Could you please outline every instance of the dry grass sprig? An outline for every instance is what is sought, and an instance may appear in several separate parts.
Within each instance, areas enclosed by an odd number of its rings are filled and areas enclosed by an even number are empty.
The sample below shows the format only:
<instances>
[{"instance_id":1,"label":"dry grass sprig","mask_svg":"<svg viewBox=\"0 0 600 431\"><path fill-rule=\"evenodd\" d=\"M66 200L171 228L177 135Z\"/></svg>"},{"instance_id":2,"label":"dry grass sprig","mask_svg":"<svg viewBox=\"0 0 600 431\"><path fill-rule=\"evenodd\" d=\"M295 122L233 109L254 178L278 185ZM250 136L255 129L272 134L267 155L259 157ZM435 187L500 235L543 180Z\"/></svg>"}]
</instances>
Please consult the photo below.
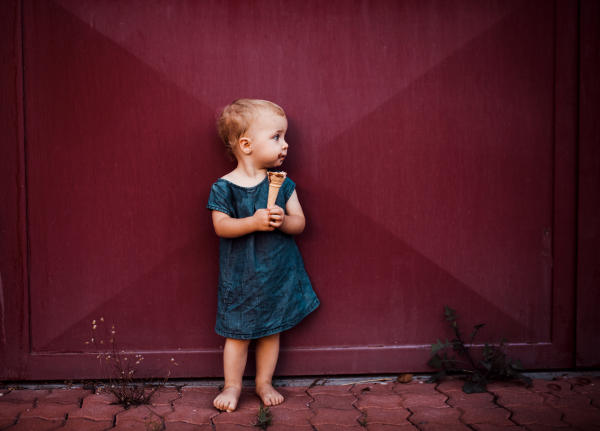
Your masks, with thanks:
<instances>
[{"instance_id":1,"label":"dry grass sprig","mask_svg":"<svg viewBox=\"0 0 600 431\"><path fill-rule=\"evenodd\" d=\"M170 374L168 370L165 378L155 378L159 373L166 368L176 364L173 357L169 363L156 370L149 378L136 378L137 367L144 359L143 355L130 352L129 356L123 351L119 351L116 339L116 332L113 324L110 329L102 317L100 323L92 322L93 337L91 341L95 347L104 378L109 383L97 382L98 386L103 390L116 396L117 400L116 404L121 405L127 409L134 406L149 404L152 397L157 391L164 387ZM90 344L87 340L84 344Z\"/></svg>"}]
</instances>

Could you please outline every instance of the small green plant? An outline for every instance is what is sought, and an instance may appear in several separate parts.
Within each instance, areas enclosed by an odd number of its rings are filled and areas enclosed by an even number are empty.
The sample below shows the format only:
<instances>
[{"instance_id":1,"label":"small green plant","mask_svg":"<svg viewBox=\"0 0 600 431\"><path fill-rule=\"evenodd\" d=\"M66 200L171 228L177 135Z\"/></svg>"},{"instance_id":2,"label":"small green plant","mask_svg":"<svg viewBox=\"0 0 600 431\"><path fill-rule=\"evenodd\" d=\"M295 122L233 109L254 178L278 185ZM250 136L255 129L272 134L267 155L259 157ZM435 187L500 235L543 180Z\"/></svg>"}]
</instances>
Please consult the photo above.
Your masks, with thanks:
<instances>
[{"instance_id":1,"label":"small green plant","mask_svg":"<svg viewBox=\"0 0 600 431\"><path fill-rule=\"evenodd\" d=\"M145 423L146 427L146 431L158 431L162 430L163 426L162 422L159 418L159 420L154 420L153 417L153 412L151 411L148 419Z\"/></svg>"},{"instance_id":2,"label":"small green plant","mask_svg":"<svg viewBox=\"0 0 600 431\"><path fill-rule=\"evenodd\" d=\"M126 355L125 351L118 350L114 325L109 330L105 321L102 317L100 321L103 327L103 331L96 331L97 325L95 319L92 323L92 329L93 337L91 341L95 347L97 357L100 361L103 377L109 383L95 382L101 390L111 393L116 396L117 400L114 404L122 405L126 409L135 406L150 404L150 400L155 393L165 386L171 371L163 378L158 379L154 377L163 370L166 366L177 365L172 357L171 362L155 371L149 378L136 378L137 367L144 359L142 354L132 355ZM86 341L86 345L91 343Z\"/></svg>"},{"instance_id":3,"label":"small green plant","mask_svg":"<svg viewBox=\"0 0 600 431\"><path fill-rule=\"evenodd\" d=\"M367 416L367 411L363 409L363 414L359 419L358 421L359 423L362 427L366 427L368 425Z\"/></svg>"},{"instance_id":4,"label":"small green plant","mask_svg":"<svg viewBox=\"0 0 600 431\"><path fill-rule=\"evenodd\" d=\"M493 381L498 380L506 381L516 379L524 379L528 385L532 385L532 380L521 373L525 370L519 359L512 361L503 353L507 339L503 336L498 347L493 344L491 346L486 342L483 349L483 359L475 360L471 355L471 349L476 334L485 324L474 325L475 330L469 335L468 346L462 340L456 319L459 317L454 310L445 305L445 310L444 314L449 322L455 337L450 341L446 338L445 344L438 339L436 343L431 345L431 358L427 365L437 369L441 370L429 378L425 383L433 383L445 376L452 375L462 375L467 377L463 387L465 393L475 393L486 392L485 386ZM458 360L453 354L451 358L446 351L441 357L437 352L450 347L462 357L466 357L468 361ZM472 369L465 369L456 365L465 364Z\"/></svg>"},{"instance_id":5,"label":"small green plant","mask_svg":"<svg viewBox=\"0 0 600 431\"><path fill-rule=\"evenodd\" d=\"M261 428L265 431L267 427L271 426L272 416L272 412L269 411L269 407L265 407L263 403L260 405L257 417L257 423L254 425Z\"/></svg>"}]
</instances>

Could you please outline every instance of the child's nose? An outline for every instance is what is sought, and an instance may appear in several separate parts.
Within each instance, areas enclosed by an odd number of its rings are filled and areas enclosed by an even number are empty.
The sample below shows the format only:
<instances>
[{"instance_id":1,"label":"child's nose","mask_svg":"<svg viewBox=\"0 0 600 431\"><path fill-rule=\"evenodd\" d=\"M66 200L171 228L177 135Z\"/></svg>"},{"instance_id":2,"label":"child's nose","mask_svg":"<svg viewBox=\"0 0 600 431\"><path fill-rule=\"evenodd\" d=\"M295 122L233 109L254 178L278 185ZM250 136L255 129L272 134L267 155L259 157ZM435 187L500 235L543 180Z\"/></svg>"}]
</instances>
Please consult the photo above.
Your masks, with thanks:
<instances>
[{"instance_id":1,"label":"child's nose","mask_svg":"<svg viewBox=\"0 0 600 431\"><path fill-rule=\"evenodd\" d=\"M283 145L283 149L287 149L289 145L288 145L287 141L284 140Z\"/></svg>"}]
</instances>

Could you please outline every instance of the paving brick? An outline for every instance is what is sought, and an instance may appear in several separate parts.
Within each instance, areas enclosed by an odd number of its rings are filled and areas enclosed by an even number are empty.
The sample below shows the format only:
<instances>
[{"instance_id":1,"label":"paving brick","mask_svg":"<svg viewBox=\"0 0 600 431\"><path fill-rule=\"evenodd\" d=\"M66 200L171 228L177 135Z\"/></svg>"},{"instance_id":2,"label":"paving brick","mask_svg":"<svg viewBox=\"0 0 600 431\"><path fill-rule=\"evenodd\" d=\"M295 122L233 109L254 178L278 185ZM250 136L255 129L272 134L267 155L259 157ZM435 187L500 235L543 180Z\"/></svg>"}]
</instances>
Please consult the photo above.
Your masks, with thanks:
<instances>
[{"instance_id":1,"label":"paving brick","mask_svg":"<svg viewBox=\"0 0 600 431\"><path fill-rule=\"evenodd\" d=\"M361 431L365 429L361 427L361 426L357 424L356 426L346 426L327 424L325 424L318 427L318 431Z\"/></svg>"},{"instance_id":2,"label":"paving brick","mask_svg":"<svg viewBox=\"0 0 600 431\"><path fill-rule=\"evenodd\" d=\"M77 404L79 406L83 398L92 395L92 390L59 388L60 389L55 389L49 394L39 397L37 401L39 403Z\"/></svg>"},{"instance_id":3,"label":"paving brick","mask_svg":"<svg viewBox=\"0 0 600 431\"><path fill-rule=\"evenodd\" d=\"M503 408L482 408L475 406L464 406L457 409L463 414L460 418L461 421L467 424L488 424L500 426L511 426L515 424L509 420L512 412Z\"/></svg>"},{"instance_id":4,"label":"paving brick","mask_svg":"<svg viewBox=\"0 0 600 431\"><path fill-rule=\"evenodd\" d=\"M588 410L584 410L568 408L561 408L558 410L564 414L563 422L567 424L575 427L590 426L600 426L600 409Z\"/></svg>"},{"instance_id":5,"label":"paving brick","mask_svg":"<svg viewBox=\"0 0 600 431\"><path fill-rule=\"evenodd\" d=\"M563 379L548 381L550 380L537 379L533 378L533 386L528 388L532 392L552 392L571 391L571 384L567 381Z\"/></svg>"},{"instance_id":6,"label":"paving brick","mask_svg":"<svg viewBox=\"0 0 600 431\"><path fill-rule=\"evenodd\" d=\"M563 408L570 408L582 410L596 410L598 409L591 404L591 399L584 395L578 394L575 392L570 391L566 393L555 393L553 392L544 394L545 405L556 409Z\"/></svg>"},{"instance_id":7,"label":"paving brick","mask_svg":"<svg viewBox=\"0 0 600 431\"><path fill-rule=\"evenodd\" d=\"M450 408L439 408L417 407L409 409L413 411L413 415L408 418L414 424L420 427L425 424L431 424L431 423L449 426L459 426L463 425L459 419L460 413L458 410Z\"/></svg>"},{"instance_id":8,"label":"paving brick","mask_svg":"<svg viewBox=\"0 0 600 431\"><path fill-rule=\"evenodd\" d=\"M532 408L544 408L544 398L538 393L529 392L525 393L520 392L516 391L503 391L499 393L498 399L496 401L497 404L508 408L515 406L526 406Z\"/></svg>"},{"instance_id":9,"label":"paving brick","mask_svg":"<svg viewBox=\"0 0 600 431\"><path fill-rule=\"evenodd\" d=\"M593 398L600 398L600 382L594 382L596 383L582 384L573 384L572 389L575 392L586 395L590 395Z\"/></svg>"},{"instance_id":10,"label":"paving brick","mask_svg":"<svg viewBox=\"0 0 600 431\"><path fill-rule=\"evenodd\" d=\"M394 391L402 395L407 394L417 394L428 395L441 394L436 389L437 383L431 384L425 383L422 381L414 381L405 384L401 383L396 383L394 387Z\"/></svg>"},{"instance_id":11,"label":"paving brick","mask_svg":"<svg viewBox=\"0 0 600 431\"><path fill-rule=\"evenodd\" d=\"M315 400L313 398L305 394L306 395L286 396L284 394L284 402L276 406L277 407L285 408L289 409L298 410L309 409L309 404Z\"/></svg>"},{"instance_id":12,"label":"paving brick","mask_svg":"<svg viewBox=\"0 0 600 431\"><path fill-rule=\"evenodd\" d=\"M55 420L61 420L65 419L66 414L79 409L79 405L69 404L44 403L39 405L35 408L31 409L22 413L19 420L26 418L38 418L48 420L50 421Z\"/></svg>"},{"instance_id":13,"label":"paving brick","mask_svg":"<svg viewBox=\"0 0 600 431\"><path fill-rule=\"evenodd\" d=\"M419 425L420 430L425 431L469 431L471 430L468 426L464 425L452 425L428 424Z\"/></svg>"},{"instance_id":14,"label":"paving brick","mask_svg":"<svg viewBox=\"0 0 600 431\"><path fill-rule=\"evenodd\" d=\"M219 387L209 387L195 386L193 387L185 387L180 390L182 396L193 394L199 394L203 393L208 394L212 394L215 396L222 392ZM249 388L243 388L244 391L253 391L253 389Z\"/></svg>"},{"instance_id":15,"label":"paving brick","mask_svg":"<svg viewBox=\"0 0 600 431\"><path fill-rule=\"evenodd\" d=\"M525 425L534 424L545 425L549 427L562 427L565 425L561 421L562 414L558 411L548 408L536 409L525 406L513 406L509 408L513 413L510 420L520 425Z\"/></svg>"},{"instance_id":16,"label":"paving brick","mask_svg":"<svg viewBox=\"0 0 600 431\"><path fill-rule=\"evenodd\" d=\"M272 424L292 426L310 426L310 420L314 414L314 412L307 408L303 410L295 410L284 408L280 405L269 408L273 415L272 418ZM255 414L255 420L256 418L256 412Z\"/></svg>"},{"instance_id":17,"label":"paving brick","mask_svg":"<svg viewBox=\"0 0 600 431\"><path fill-rule=\"evenodd\" d=\"M21 403L0 403L0 418L5 418L14 419L18 418L20 414L34 408L33 402L29 404Z\"/></svg>"},{"instance_id":18,"label":"paving brick","mask_svg":"<svg viewBox=\"0 0 600 431\"><path fill-rule=\"evenodd\" d=\"M249 426L234 424L215 424L215 430L218 431L247 431L258 430L258 428L253 428Z\"/></svg>"},{"instance_id":19,"label":"paving brick","mask_svg":"<svg viewBox=\"0 0 600 431\"><path fill-rule=\"evenodd\" d=\"M143 405L135 407L119 412L116 416L116 422L117 426L121 422L127 420L135 420L140 422L153 421L162 422L162 418L173 411L171 406L152 406Z\"/></svg>"},{"instance_id":20,"label":"paving brick","mask_svg":"<svg viewBox=\"0 0 600 431\"><path fill-rule=\"evenodd\" d=\"M181 387L180 392L183 394L188 391L193 392L198 392L215 393L219 393L222 391L221 390L220 386L185 386ZM172 386L168 386L169 389Z\"/></svg>"},{"instance_id":21,"label":"paving brick","mask_svg":"<svg viewBox=\"0 0 600 431\"><path fill-rule=\"evenodd\" d=\"M204 425L211 424L211 418L219 415L219 411L214 408L203 408L192 406L174 406L174 411L171 413L164 414L164 422L183 422L198 425Z\"/></svg>"},{"instance_id":22,"label":"paving brick","mask_svg":"<svg viewBox=\"0 0 600 431\"><path fill-rule=\"evenodd\" d=\"M446 403L453 407L472 406L479 408L497 408L497 406L494 402L494 398L493 394L487 392L483 393L479 393L467 394L461 390L459 391L448 391L449 398Z\"/></svg>"},{"instance_id":23,"label":"paving brick","mask_svg":"<svg viewBox=\"0 0 600 431\"><path fill-rule=\"evenodd\" d=\"M181 422L170 422L165 424L165 430L168 431L214 431L212 425L200 425L200 426L189 423ZM249 431L249 429L245 428L246 431Z\"/></svg>"},{"instance_id":24,"label":"paving brick","mask_svg":"<svg viewBox=\"0 0 600 431\"><path fill-rule=\"evenodd\" d=\"M258 430L258 428L253 428L253 426L251 425L245 425L226 423L222 423L224 424L215 424L215 430L218 431L247 431Z\"/></svg>"},{"instance_id":25,"label":"paving brick","mask_svg":"<svg viewBox=\"0 0 600 431\"><path fill-rule=\"evenodd\" d=\"M111 404L117 402L118 400L116 396L108 392L102 391L95 392L96 393L84 398L82 406L85 406L86 404L97 403Z\"/></svg>"},{"instance_id":26,"label":"paving brick","mask_svg":"<svg viewBox=\"0 0 600 431\"><path fill-rule=\"evenodd\" d=\"M527 425L527 429L531 431L547 431L551 430L558 431L578 431L581 429L567 426L558 428L550 428L545 425L532 424L528 424L530 425Z\"/></svg>"},{"instance_id":27,"label":"paving brick","mask_svg":"<svg viewBox=\"0 0 600 431\"><path fill-rule=\"evenodd\" d=\"M236 408L242 408L256 410L259 408L262 403L261 398L255 393L253 387L252 389L248 388L243 388ZM212 406L213 404L211 401L210 405Z\"/></svg>"},{"instance_id":28,"label":"paving brick","mask_svg":"<svg viewBox=\"0 0 600 431\"><path fill-rule=\"evenodd\" d=\"M400 408L402 407L401 400L402 402L402 397L394 393L395 394L387 395L388 394L382 395L371 394L365 395L355 395L359 398L355 405L356 407L360 409L367 407L373 407L393 409Z\"/></svg>"},{"instance_id":29,"label":"paving brick","mask_svg":"<svg viewBox=\"0 0 600 431\"><path fill-rule=\"evenodd\" d=\"M190 388L186 389L184 388L181 392L181 397L172 401L173 406L179 405L184 406L182 405L195 406L205 408L213 406L213 402L216 396L220 394L219 388L214 388L210 391L203 388L197 391L196 388Z\"/></svg>"},{"instance_id":30,"label":"paving brick","mask_svg":"<svg viewBox=\"0 0 600 431\"><path fill-rule=\"evenodd\" d=\"M153 394L150 399L150 403L155 406L170 406L172 401L176 400L176 399L180 398L177 388L162 388Z\"/></svg>"},{"instance_id":31,"label":"paving brick","mask_svg":"<svg viewBox=\"0 0 600 431\"><path fill-rule=\"evenodd\" d=\"M50 390L14 390L4 395L0 398L1 402L9 402L16 403L31 404L35 402L38 398L46 396L50 394Z\"/></svg>"},{"instance_id":32,"label":"paving brick","mask_svg":"<svg viewBox=\"0 0 600 431\"><path fill-rule=\"evenodd\" d=\"M310 422L312 425L317 426L320 430L322 425L331 424L329 425L351 426L355 426L358 424L357 419L362 416L362 413L355 409L351 410L321 409L314 409L314 416L311 417Z\"/></svg>"},{"instance_id":33,"label":"paving brick","mask_svg":"<svg viewBox=\"0 0 600 431\"><path fill-rule=\"evenodd\" d=\"M57 420L49 421L37 418L27 418L18 420L17 424L9 428L10 431L48 431L52 429L56 428L62 425L63 421L61 420Z\"/></svg>"},{"instance_id":34,"label":"paving brick","mask_svg":"<svg viewBox=\"0 0 600 431\"><path fill-rule=\"evenodd\" d=\"M17 420L18 419L13 418L1 417L0 415L0 430L2 430L11 426L15 424Z\"/></svg>"},{"instance_id":35,"label":"paving brick","mask_svg":"<svg viewBox=\"0 0 600 431\"><path fill-rule=\"evenodd\" d=\"M399 429L408 431L409 430L419 430L412 423L408 422L408 427L404 428L403 429L401 425L393 425L374 423L376 424L366 424L368 425L364 428L368 431L392 431L397 430Z\"/></svg>"},{"instance_id":36,"label":"paving brick","mask_svg":"<svg viewBox=\"0 0 600 431\"><path fill-rule=\"evenodd\" d=\"M225 412L213 417L211 421L215 424L232 424L248 426L252 426L257 420L257 411L253 411L248 409L241 409L229 413Z\"/></svg>"},{"instance_id":37,"label":"paving brick","mask_svg":"<svg viewBox=\"0 0 600 431\"><path fill-rule=\"evenodd\" d=\"M341 385L339 386L316 386L307 389L308 394L313 397L316 395L347 395L350 393L351 385Z\"/></svg>"},{"instance_id":38,"label":"paving brick","mask_svg":"<svg viewBox=\"0 0 600 431\"><path fill-rule=\"evenodd\" d=\"M527 387L527 384L522 380L513 380L506 382L494 382L486 385L486 390L493 393L508 391L523 392L525 393L530 392Z\"/></svg>"},{"instance_id":39,"label":"paving brick","mask_svg":"<svg viewBox=\"0 0 600 431\"><path fill-rule=\"evenodd\" d=\"M473 427L472 428L478 431L517 431L515 430L523 431L524 428L520 426L513 426L507 427L485 424L475 424L471 426ZM560 431L561 431L565 429L561 428L560 427Z\"/></svg>"},{"instance_id":40,"label":"paving brick","mask_svg":"<svg viewBox=\"0 0 600 431\"><path fill-rule=\"evenodd\" d=\"M353 405L357 400L355 396L351 394L343 395L332 395L316 394L313 395L314 401L310 403L310 408L314 410L315 409L327 409L350 410L355 410Z\"/></svg>"},{"instance_id":41,"label":"paving brick","mask_svg":"<svg viewBox=\"0 0 600 431\"><path fill-rule=\"evenodd\" d=\"M434 394L407 394L401 401L402 406L406 408L419 407L444 408L449 408L450 406L446 404L447 396L440 393Z\"/></svg>"},{"instance_id":42,"label":"paving brick","mask_svg":"<svg viewBox=\"0 0 600 431\"><path fill-rule=\"evenodd\" d=\"M93 421L85 419L74 419L68 418L64 427L58 429L57 431L103 431L113 427L113 421Z\"/></svg>"},{"instance_id":43,"label":"paving brick","mask_svg":"<svg viewBox=\"0 0 600 431\"><path fill-rule=\"evenodd\" d=\"M451 392L460 392L464 393L462 389L464 385L464 381L460 379L451 377L447 377L439 381L436 388L439 391L444 393Z\"/></svg>"},{"instance_id":44,"label":"paving brick","mask_svg":"<svg viewBox=\"0 0 600 431\"><path fill-rule=\"evenodd\" d=\"M411 415L411 412L404 408L388 409L384 409L373 407L369 407L361 410L366 413L366 420L367 424L381 424L402 426L407 425L411 425L407 418Z\"/></svg>"},{"instance_id":45,"label":"paving brick","mask_svg":"<svg viewBox=\"0 0 600 431\"><path fill-rule=\"evenodd\" d=\"M118 423L115 427L110 429L112 431L116 430L118 431L122 430L133 431L148 431L148 425L137 421L124 421L119 424Z\"/></svg>"},{"instance_id":46,"label":"paving brick","mask_svg":"<svg viewBox=\"0 0 600 431\"><path fill-rule=\"evenodd\" d=\"M309 425L301 426L278 425L272 425L268 427L268 431L313 431L314 429L310 424Z\"/></svg>"},{"instance_id":47,"label":"paving brick","mask_svg":"<svg viewBox=\"0 0 600 431\"><path fill-rule=\"evenodd\" d=\"M600 377L592 376L582 376L578 377L563 377L562 379L572 385L572 390L584 388L587 388L584 390L596 390L600 389Z\"/></svg>"},{"instance_id":48,"label":"paving brick","mask_svg":"<svg viewBox=\"0 0 600 431\"><path fill-rule=\"evenodd\" d=\"M393 382L385 383L369 383L357 384L351 387L350 392L355 395L360 394L383 395L391 395L395 393L394 388L395 384Z\"/></svg>"},{"instance_id":49,"label":"paving brick","mask_svg":"<svg viewBox=\"0 0 600 431\"><path fill-rule=\"evenodd\" d=\"M94 421L113 420L116 414L124 410L121 406L105 404L100 402L87 404L84 402L82 408L74 410L69 414L69 418L76 418L93 420Z\"/></svg>"},{"instance_id":50,"label":"paving brick","mask_svg":"<svg viewBox=\"0 0 600 431\"><path fill-rule=\"evenodd\" d=\"M308 396L307 389L307 387L299 387L288 386L284 387L275 387L276 390L281 393L284 397L293 396Z\"/></svg>"}]
</instances>

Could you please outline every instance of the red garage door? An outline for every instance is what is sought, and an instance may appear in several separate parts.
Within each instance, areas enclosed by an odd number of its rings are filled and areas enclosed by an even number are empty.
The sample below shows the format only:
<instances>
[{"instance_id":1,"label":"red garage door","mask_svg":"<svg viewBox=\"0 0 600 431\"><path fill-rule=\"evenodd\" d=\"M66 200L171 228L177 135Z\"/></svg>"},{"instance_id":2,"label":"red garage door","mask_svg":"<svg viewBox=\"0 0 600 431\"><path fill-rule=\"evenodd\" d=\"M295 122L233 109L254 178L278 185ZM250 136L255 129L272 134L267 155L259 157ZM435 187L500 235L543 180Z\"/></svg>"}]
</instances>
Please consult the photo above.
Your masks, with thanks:
<instances>
[{"instance_id":1,"label":"red garage door","mask_svg":"<svg viewBox=\"0 0 600 431\"><path fill-rule=\"evenodd\" d=\"M179 365L171 376L222 376L222 338L214 332L218 269L218 243L206 205L211 184L234 167L225 157L215 131L215 111L241 96L273 100L288 114L290 151L283 168L295 182L307 219L307 230L296 238L321 306L298 326L283 335L278 375L428 371L429 343L450 335L442 315L444 304L456 309L464 326L487 322L480 336L497 342L504 334L511 344L509 352L530 368L573 366L575 195L577 60L577 12L572 2L528 1L259 1L105 2L72 0L24 1L22 6L24 140L19 162L25 179L21 212L26 224L18 242L26 267L21 295L22 319L3 323L19 346L7 362L6 378L45 379L100 377L96 358L83 342L91 338L91 321L101 317L115 325L122 349L145 353L148 368L176 356Z\"/></svg>"}]
</instances>

